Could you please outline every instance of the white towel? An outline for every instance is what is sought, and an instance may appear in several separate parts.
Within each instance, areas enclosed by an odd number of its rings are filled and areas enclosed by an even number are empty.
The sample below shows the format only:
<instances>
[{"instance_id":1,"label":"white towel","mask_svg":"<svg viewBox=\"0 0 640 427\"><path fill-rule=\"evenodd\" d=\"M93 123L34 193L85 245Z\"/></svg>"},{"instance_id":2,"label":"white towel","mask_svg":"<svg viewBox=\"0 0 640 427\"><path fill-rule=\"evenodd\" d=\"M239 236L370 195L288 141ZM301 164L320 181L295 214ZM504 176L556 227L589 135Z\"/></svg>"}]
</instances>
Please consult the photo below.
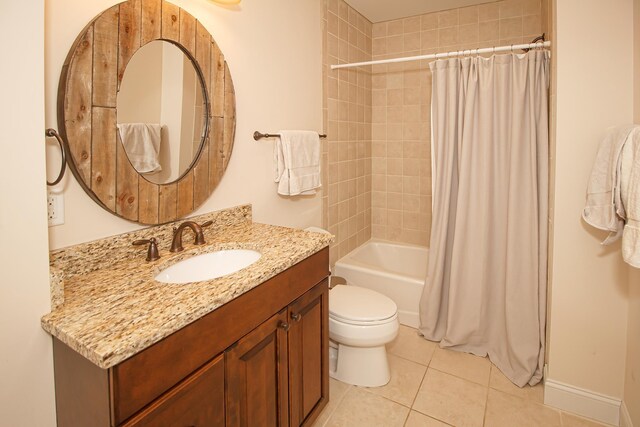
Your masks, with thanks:
<instances>
[{"instance_id":1,"label":"white towel","mask_svg":"<svg viewBox=\"0 0 640 427\"><path fill-rule=\"evenodd\" d=\"M121 140L130 162L139 173L149 174L158 172L162 170L159 160L159 156L161 140L161 124L139 123L123 123L117 125Z\"/></svg>"},{"instance_id":2,"label":"white towel","mask_svg":"<svg viewBox=\"0 0 640 427\"><path fill-rule=\"evenodd\" d=\"M623 260L634 267L640 268L640 128L636 128L631 134L624 146L621 157L621 199L625 207L626 215L626 224L623 231L622 244Z\"/></svg>"},{"instance_id":3,"label":"white towel","mask_svg":"<svg viewBox=\"0 0 640 427\"><path fill-rule=\"evenodd\" d=\"M634 129L633 124L614 127L609 129L605 138L600 145L590 178L587 193L586 203L582 216L587 223L599 229L610 231L609 236L601 243L606 245L614 242L621 237L624 225L625 211L620 198L620 156L625 142Z\"/></svg>"},{"instance_id":4,"label":"white towel","mask_svg":"<svg viewBox=\"0 0 640 427\"><path fill-rule=\"evenodd\" d=\"M302 195L315 194L315 189L321 187L320 176L320 144L318 132L309 131L279 131L280 137L276 139L274 150L275 181L278 185L278 193L282 195Z\"/></svg>"}]
</instances>

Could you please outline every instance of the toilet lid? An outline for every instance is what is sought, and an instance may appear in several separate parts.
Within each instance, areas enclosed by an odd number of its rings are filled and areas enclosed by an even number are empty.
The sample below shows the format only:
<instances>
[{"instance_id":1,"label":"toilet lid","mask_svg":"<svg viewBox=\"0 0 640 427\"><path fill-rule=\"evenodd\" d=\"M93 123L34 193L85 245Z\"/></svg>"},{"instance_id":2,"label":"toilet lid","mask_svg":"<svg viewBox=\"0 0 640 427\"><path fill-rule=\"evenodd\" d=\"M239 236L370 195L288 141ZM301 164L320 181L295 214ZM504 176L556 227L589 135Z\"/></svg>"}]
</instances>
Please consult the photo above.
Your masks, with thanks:
<instances>
[{"instance_id":1,"label":"toilet lid","mask_svg":"<svg viewBox=\"0 0 640 427\"><path fill-rule=\"evenodd\" d=\"M329 297L329 308L330 316L338 320L364 322L376 322L387 319L393 318L397 312L397 306L391 299L379 293L372 290L356 286L348 285L338 285L330 290Z\"/></svg>"}]
</instances>

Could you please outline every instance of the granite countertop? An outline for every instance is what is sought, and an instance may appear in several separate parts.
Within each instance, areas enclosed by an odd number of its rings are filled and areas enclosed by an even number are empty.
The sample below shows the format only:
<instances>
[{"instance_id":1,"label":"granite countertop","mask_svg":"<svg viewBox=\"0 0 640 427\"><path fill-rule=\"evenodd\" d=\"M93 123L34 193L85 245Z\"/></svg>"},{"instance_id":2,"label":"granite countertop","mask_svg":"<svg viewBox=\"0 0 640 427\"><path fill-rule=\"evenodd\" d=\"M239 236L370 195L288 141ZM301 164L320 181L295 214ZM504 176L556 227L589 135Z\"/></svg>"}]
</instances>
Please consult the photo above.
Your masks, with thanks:
<instances>
[{"instance_id":1,"label":"granite countertop","mask_svg":"<svg viewBox=\"0 0 640 427\"><path fill-rule=\"evenodd\" d=\"M185 251L174 254L161 249L161 258L154 262L145 262L145 251L140 251L135 258L124 259L110 266L93 271L81 272L64 279L64 302L42 318L41 324L45 330L87 358L101 368L107 369L125 360L290 267L329 245L332 239L331 235L257 223L248 220L229 225L213 232L205 228L206 245L198 246L192 245L192 234L185 232L184 241ZM217 250L234 248L255 249L263 255L257 262L233 274L212 280L187 284L164 284L154 280L155 275L161 270L181 260L192 256Z\"/></svg>"}]
</instances>

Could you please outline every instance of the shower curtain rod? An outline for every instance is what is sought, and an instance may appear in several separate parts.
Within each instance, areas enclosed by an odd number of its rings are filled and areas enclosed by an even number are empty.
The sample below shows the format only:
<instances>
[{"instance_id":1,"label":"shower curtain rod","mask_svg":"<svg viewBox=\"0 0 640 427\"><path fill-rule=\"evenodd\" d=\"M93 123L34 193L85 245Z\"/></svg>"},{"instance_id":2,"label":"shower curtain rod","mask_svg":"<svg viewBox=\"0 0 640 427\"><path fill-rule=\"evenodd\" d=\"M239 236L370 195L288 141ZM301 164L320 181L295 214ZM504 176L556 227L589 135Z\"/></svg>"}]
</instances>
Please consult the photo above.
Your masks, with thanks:
<instances>
[{"instance_id":1,"label":"shower curtain rod","mask_svg":"<svg viewBox=\"0 0 640 427\"><path fill-rule=\"evenodd\" d=\"M332 70L336 69L356 67L360 66L393 63L422 60L448 58L457 56L481 54L486 53L494 53L524 49L542 48L551 46L551 41L546 41L544 42L530 43L495 47L463 50L444 53L430 54L416 56L387 59L345 64L331 65Z\"/></svg>"}]
</instances>

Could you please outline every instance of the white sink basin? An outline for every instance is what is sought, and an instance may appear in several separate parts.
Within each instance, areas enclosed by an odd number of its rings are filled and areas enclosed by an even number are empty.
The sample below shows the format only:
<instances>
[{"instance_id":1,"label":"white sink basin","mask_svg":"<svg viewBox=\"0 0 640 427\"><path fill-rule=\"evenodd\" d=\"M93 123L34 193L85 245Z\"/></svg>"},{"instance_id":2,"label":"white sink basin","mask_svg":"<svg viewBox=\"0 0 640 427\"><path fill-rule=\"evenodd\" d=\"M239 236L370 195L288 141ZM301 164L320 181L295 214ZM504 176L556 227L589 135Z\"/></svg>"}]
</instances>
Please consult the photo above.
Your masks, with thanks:
<instances>
[{"instance_id":1,"label":"white sink basin","mask_svg":"<svg viewBox=\"0 0 640 427\"><path fill-rule=\"evenodd\" d=\"M194 256L179 262L161 271L154 279L163 283L180 284L210 280L234 273L256 262L262 255L258 252L253 250L237 249L232 250L222 250Z\"/></svg>"}]
</instances>

